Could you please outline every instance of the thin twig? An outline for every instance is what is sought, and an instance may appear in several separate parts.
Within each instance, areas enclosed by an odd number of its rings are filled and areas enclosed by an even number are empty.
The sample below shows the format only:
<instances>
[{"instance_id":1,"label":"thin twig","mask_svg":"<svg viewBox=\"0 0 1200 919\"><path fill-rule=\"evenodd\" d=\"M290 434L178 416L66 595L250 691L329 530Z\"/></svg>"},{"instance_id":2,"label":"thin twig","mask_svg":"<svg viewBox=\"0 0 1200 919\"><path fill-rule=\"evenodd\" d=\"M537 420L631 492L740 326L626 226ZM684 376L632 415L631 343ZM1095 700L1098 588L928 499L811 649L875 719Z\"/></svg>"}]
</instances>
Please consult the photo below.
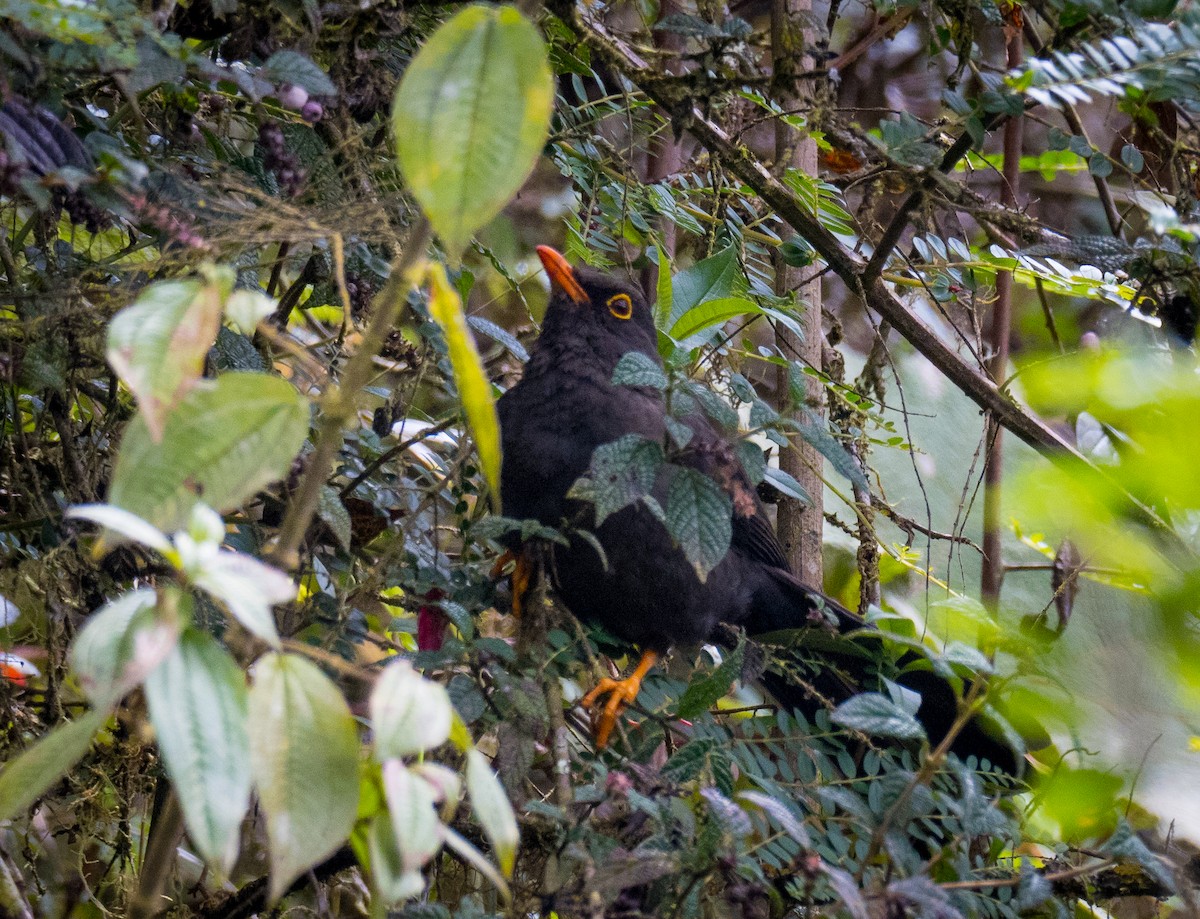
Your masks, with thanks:
<instances>
[{"instance_id":1,"label":"thin twig","mask_svg":"<svg viewBox=\"0 0 1200 919\"><path fill-rule=\"evenodd\" d=\"M370 463L338 493L340 498L345 498L382 466L395 457L403 453L417 443L443 432L453 425L459 418L455 415L432 426L390 448Z\"/></svg>"},{"instance_id":2,"label":"thin twig","mask_svg":"<svg viewBox=\"0 0 1200 919\"><path fill-rule=\"evenodd\" d=\"M1012 877L992 879L968 880L942 883L938 886L945 890L974 890L1018 886L1025 880L1023 876L1018 875ZM1043 880L1052 884L1054 883L1094 874L1112 867L1118 863L1110 859L1093 864L1044 875Z\"/></svg>"},{"instance_id":3,"label":"thin twig","mask_svg":"<svg viewBox=\"0 0 1200 919\"><path fill-rule=\"evenodd\" d=\"M978 552L982 552L981 547L968 537L951 533L937 531L897 512L888 504L877 496L872 495L871 502L873 507L878 510L898 527L903 530L911 536L913 532L917 532L932 539L947 541L968 546Z\"/></svg>"},{"instance_id":4,"label":"thin twig","mask_svg":"<svg viewBox=\"0 0 1200 919\"><path fill-rule=\"evenodd\" d=\"M1046 323L1048 332L1053 342L1061 354L1065 353L1065 349L1059 335L1051 306L1048 301L1041 277L1035 276L1036 289Z\"/></svg>"}]
</instances>

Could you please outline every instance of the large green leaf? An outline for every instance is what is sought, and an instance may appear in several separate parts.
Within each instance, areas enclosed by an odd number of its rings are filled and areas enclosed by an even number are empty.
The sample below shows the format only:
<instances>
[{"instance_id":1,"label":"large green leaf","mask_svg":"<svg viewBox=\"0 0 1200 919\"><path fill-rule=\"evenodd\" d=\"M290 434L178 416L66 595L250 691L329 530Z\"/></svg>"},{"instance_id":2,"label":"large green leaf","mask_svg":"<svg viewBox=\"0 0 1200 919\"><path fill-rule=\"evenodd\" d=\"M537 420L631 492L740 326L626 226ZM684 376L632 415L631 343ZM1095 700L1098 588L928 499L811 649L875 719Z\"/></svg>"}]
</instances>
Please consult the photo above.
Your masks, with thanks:
<instances>
[{"instance_id":1,"label":"large green leaf","mask_svg":"<svg viewBox=\"0 0 1200 919\"><path fill-rule=\"evenodd\" d=\"M457 258L475 232L490 221L519 189L531 171L546 140L553 103L553 83L546 48L536 28L513 7L472 5L456 14L432 35L407 68L393 103L393 128L399 162L411 189L447 250Z\"/></svg>"},{"instance_id":2,"label":"large green leaf","mask_svg":"<svg viewBox=\"0 0 1200 919\"><path fill-rule=\"evenodd\" d=\"M761 315L763 311L757 304L743 297L731 296L705 301L691 308L676 320L669 331L670 336L684 347L693 347L704 343L705 337L703 333L736 317L744 315ZM699 340L692 340L694 336Z\"/></svg>"},{"instance_id":3,"label":"large green leaf","mask_svg":"<svg viewBox=\"0 0 1200 919\"><path fill-rule=\"evenodd\" d=\"M666 522L673 539L679 544L702 582L708 575L726 555L732 538L731 505L729 497L707 476L690 468L678 468L669 485L666 512Z\"/></svg>"},{"instance_id":4,"label":"large green leaf","mask_svg":"<svg viewBox=\"0 0 1200 919\"><path fill-rule=\"evenodd\" d=\"M485 476L494 495L498 496L501 460L499 422L489 382L464 313L462 301L457 292L449 283L444 268L438 264L430 265L431 294L429 304L430 313L443 330L461 402L473 434Z\"/></svg>"},{"instance_id":5,"label":"large green leaf","mask_svg":"<svg viewBox=\"0 0 1200 919\"><path fill-rule=\"evenodd\" d=\"M151 719L164 761L183 810L189 836L205 861L226 875L237 855L240 823L250 802L249 738L247 728L248 701L244 674L231 657L210 635L192 629L184 634L170 656L148 676L145 688Z\"/></svg>"},{"instance_id":6,"label":"large green leaf","mask_svg":"<svg viewBox=\"0 0 1200 919\"><path fill-rule=\"evenodd\" d=\"M119 311L109 323L106 356L121 380L136 395L144 422L155 440L161 438L168 414L202 375L205 358L217 335L223 303L233 286L233 271L211 269L206 280L165 281L148 286L133 304Z\"/></svg>"},{"instance_id":7,"label":"large green leaf","mask_svg":"<svg viewBox=\"0 0 1200 919\"><path fill-rule=\"evenodd\" d=\"M359 744L355 721L341 693L316 665L296 655L269 653L257 662L249 702L250 723L254 726L250 739L251 771L266 820L270 849L270 899L277 899L299 875L337 850L349 835L355 821L359 795L358 766Z\"/></svg>"},{"instance_id":8,"label":"large green leaf","mask_svg":"<svg viewBox=\"0 0 1200 919\"><path fill-rule=\"evenodd\" d=\"M729 297L739 292L745 283L740 271L735 247L730 246L717 253L696 263L673 277L670 311L662 325L669 328L674 327L681 317L698 305L706 301Z\"/></svg>"},{"instance_id":9,"label":"large green leaf","mask_svg":"<svg viewBox=\"0 0 1200 919\"><path fill-rule=\"evenodd\" d=\"M108 718L109 709L101 708L92 710L73 721L56 727L7 764L0 773L0 821L13 818L28 808L66 772L74 766L88 750L93 737Z\"/></svg>"},{"instance_id":10,"label":"large green leaf","mask_svg":"<svg viewBox=\"0 0 1200 919\"><path fill-rule=\"evenodd\" d=\"M213 384L194 388L169 415L161 440L156 443L141 412L127 427L122 441L108 501L134 513L163 530L171 531L184 526L193 506L200 500L220 511L231 510L286 473L308 433L309 404L286 380L265 374L234 372L221 375Z\"/></svg>"}]
</instances>

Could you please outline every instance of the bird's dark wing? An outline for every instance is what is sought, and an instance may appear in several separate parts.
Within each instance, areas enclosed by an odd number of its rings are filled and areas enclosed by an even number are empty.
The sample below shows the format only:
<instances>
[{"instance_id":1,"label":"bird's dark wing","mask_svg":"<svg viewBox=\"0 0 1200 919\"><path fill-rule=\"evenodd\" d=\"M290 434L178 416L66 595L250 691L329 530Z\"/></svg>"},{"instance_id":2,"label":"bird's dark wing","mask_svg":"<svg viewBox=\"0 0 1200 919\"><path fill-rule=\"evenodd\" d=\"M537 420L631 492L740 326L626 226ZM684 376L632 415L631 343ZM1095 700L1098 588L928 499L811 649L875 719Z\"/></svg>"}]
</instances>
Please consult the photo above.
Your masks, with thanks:
<instances>
[{"instance_id":1,"label":"bird's dark wing","mask_svg":"<svg viewBox=\"0 0 1200 919\"><path fill-rule=\"evenodd\" d=\"M693 439L678 458L679 463L696 469L715 481L731 499L733 509L731 550L741 553L749 560L786 571L790 570L788 561L774 531L767 513L734 448L706 417L693 414L684 420L694 433Z\"/></svg>"}]
</instances>

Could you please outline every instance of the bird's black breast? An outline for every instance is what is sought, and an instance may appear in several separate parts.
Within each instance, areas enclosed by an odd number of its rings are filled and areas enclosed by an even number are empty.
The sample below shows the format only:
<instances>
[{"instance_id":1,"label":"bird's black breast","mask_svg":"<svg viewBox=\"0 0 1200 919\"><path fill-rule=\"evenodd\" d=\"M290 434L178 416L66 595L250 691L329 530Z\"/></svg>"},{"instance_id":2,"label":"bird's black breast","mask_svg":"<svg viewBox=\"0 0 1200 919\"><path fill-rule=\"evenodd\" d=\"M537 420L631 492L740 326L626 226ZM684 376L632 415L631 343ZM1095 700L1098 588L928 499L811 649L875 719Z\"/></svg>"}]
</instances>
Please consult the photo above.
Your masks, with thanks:
<instances>
[{"instance_id":1,"label":"bird's black breast","mask_svg":"<svg viewBox=\"0 0 1200 919\"><path fill-rule=\"evenodd\" d=\"M608 355L584 334L567 341L541 339L521 381L501 397L497 406L501 422L503 459L501 481L503 513L508 517L535 518L547 525L558 526L571 509L565 497L572 484L588 470L595 448L633 432L660 439L664 425L662 401L640 390L614 386L610 377L620 355Z\"/></svg>"}]
</instances>

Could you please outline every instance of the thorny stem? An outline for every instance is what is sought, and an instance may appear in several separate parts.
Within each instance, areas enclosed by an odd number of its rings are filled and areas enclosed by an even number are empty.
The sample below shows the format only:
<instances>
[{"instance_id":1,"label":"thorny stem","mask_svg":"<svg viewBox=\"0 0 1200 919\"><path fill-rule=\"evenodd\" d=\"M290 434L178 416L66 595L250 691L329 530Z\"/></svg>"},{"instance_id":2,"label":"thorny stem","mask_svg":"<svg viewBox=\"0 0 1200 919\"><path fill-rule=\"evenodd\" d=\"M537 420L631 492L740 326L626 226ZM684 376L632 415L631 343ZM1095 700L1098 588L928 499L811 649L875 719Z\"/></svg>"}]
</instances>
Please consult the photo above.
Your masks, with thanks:
<instances>
[{"instance_id":1,"label":"thorny stem","mask_svg":"<svg viewBox=\"0 0 1200 919\"><path fill-rule=\"evenodd\" d=\"M306 470L282 524L278 542L270 554L277 563L289 571L299 563L298 549L316 510L321 490L328 478L341 443L343 427L355 416L355 398L371 377L372 363L384 340L399 315L413 281L411 274L424 255L430 232L429 224L422 216L413 228L401 255L393 264L387 283L374 302L371 320L358 349L348 362L339 384L330 387L321 400L322 409L315 448L309 458Z\"/></svg>"}]
</instances>

